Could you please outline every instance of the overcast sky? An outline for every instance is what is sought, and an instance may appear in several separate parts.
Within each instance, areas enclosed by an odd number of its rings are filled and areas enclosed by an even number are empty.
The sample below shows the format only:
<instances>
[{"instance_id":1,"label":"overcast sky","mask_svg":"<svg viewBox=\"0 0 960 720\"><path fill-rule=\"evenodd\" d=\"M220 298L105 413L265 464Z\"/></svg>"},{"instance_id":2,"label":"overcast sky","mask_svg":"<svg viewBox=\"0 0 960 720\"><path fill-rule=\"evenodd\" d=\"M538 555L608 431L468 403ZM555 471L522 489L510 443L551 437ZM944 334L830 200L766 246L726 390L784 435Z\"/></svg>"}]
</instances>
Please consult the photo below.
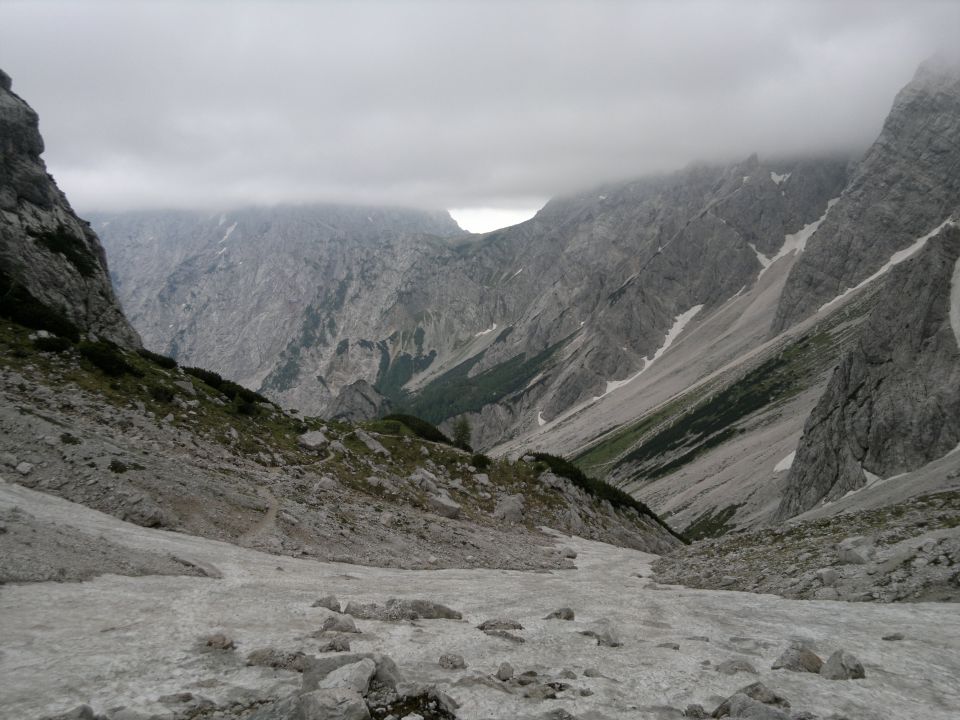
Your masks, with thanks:
<instances>
[{"instance_id":1,"label":"overcast sky","mask_svg":"<svg viewBox=\"0 0 960 720\"><path fill-rule=\"evenodd\" d=\"M469 209L480 220L517 218L551 196L601 182L681 167L693 161L864 148L874 138L896 91L909 80L919 62L940 47L954 47L960 34L960 1L716 2L267 2L58 2L0 0L0 66L13 77L14 89L40 113L47 165L78 211L174 207L226 208L249 203L328 201Z\"/></svg>"}]
</instances>

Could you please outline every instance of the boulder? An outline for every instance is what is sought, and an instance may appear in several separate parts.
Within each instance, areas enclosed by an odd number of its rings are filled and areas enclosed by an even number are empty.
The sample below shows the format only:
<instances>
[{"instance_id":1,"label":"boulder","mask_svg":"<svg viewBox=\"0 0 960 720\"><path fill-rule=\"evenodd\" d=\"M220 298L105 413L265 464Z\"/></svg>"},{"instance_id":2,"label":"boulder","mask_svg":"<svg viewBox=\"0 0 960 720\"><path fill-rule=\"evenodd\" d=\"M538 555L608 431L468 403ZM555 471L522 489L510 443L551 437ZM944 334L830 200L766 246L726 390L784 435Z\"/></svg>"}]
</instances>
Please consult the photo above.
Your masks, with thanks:
<instances>
[{"instance_id":1,"label":"boulder","mask_svg":"<svg viewBox=\"0 0 960 720\"><path fill-rule=\"evenodd\" d=\"M562 607L548 614L544 619L548 620L551 619L556 619L568 621L571 621L575 619L575 613L570 607Z\"/></svg>"},{"instance_id":2,"label":"boulder","mask_svg":"<svg viewBox=\"0 0 960 720\"><path fill-rule=\"evenodd\" d=\"M391 457L391 453L376 439L364 430L358 428L354 434L372 453L380 455L387 458Z\"/></svg>"},{"instance_id":3,"label":"boulder","mask_svg":"<svg viewBox=\"0 0 960 720\"><path fill-rule=\"evenodd\" d=\"M449 653L441 655L438 662L441 667L448 670L463 669L467 667L465 660L461 655Z\"/></svg>"},{"instance_id":4,"label":"boulder","mask_svg":"<svg viewBox=\"0 0 960 720\"><path fill-rule=\"evenodd\" d=\"M289 717L295 717L299 720L369 720L370 716L368 708L361 695L357 692L348 688L339 687L322 689L302 694L298 699L298 713Z\"/></svg>"},{"instance_id":5,"label":"boulder","mask_svg":"<svg viewBox=\"0 0 960 720\"><path fill-rule=\"evenodd\" d=\"M861 536L855 536L846 538L837 544L836 548L839 561L846 564L866 564L874 558L876 553L876 549L872 543L865 537Z\"/></svg>"},{"instance_id":6,"label":"boulder","mask_svg":"<svg viewBox=\"0 0 960 720\"><path fill-rule=\"evenodd\" d=\"M332 638L318 648L318 652L349 652L351 648L349 640L343 636L340 636Z\"/></svg>"},{"instance_id":7,"label":"boulder","mask_svg":"<svg viewBox=\"0 0 960 720\"><path fill-rule=\"evenodd\" d=\"M299 446L307 450L318 450L323 448L330 442L322 431L318 430L313 430L300 435L297 440Z\"/></svg>"},{"instance_id":8,"label":"boulder","mask_svg":"<svg viewBox=\"0 0 960 720\"><path fill-rule=\"evenodd\" d=\"M502 662L499 666L495 675L498 680L505 681L510 680L514 674L514 670L511 664L507 662Z\"/></svg>"},{"instance_id":9,"label":"boulder","mask_svg":"<svg viewBox=\"0 0 960 720\"><path fill-rule=\"evenodd\" d=\"M485 632L493 630L524 630L522 624L515 620L503 618L496 618L483 621L477 628Z\"/></svg>"},{"instance_id":10,"label":"boulder","mask_svg":"<svg viewBox=\"0 0 960 720\"><path fill-rule=\"evenodd\" d=\"M803 642L792 642L772 665L773 670L783 669L795 672L802 672L819 673L824 662Z\"/></svg>"},{"instance_id":11,"label":"boulder","mask_svg":"<svg viewBox=\"0 0 960 720\"><path fill-rule=\"evenodd\" d=\"M318 689L349 688L363 695L367 692L370 682L376 672L376 664L371 658L365 658L356 662L341 666L333 670L325 677L319 681Z\"/></svg>"},{"instance_id":12,"label":"boulder","mask_svg":"<svg viewBox=\"0 0 960 720\"><path fill-rule=\"evenodd\" d=\"M502 522L509 524L513 524L522 523L524 516L524 497L519 494L513 494L505 497L500 500L495 507L493 514L494 518Z\"/></svg>"},{"instance_id":13,"label":"boulder","mask_svg":"<svg viewBox=\"0 0 960 720\"><path fill-rule=\"evenodd\" d=\"M823 665L819 671L821 676L833 680L860 679L865 677L864 668L858 659L854 656L841 649L834 652Z\"/></svg>"},{"instance_id":14,"label":"boulder","mask_svg":"<svg viewBox=\"0 0 960 720\"><path fill-rule=\"evenodd\" d=\"M340 603L336 597L332 595L327 595L314 602L311 607L319 607L327 609L337 613L341 613L341 607Z\"/></svg>"},{"instance_id":15,"label":"boulder","mask_svg":"<svg viewBox=\"0 0 960 720\"><path fill-rule=\"evenodd\" d=\"M303 672L309 660L308 656L299 651L289 652L282 651L272 648L262 648L253 651L246 656L246 664L250 666L261 666L298 672Z\"/></svg>"},{"instance_id":16,"label":"boulder","mask_svg":"<svg viewBox=\"0 0 960 720\"><path fill-rule=\"evenodd\" d=\"M434 512L440 516L452 519L459 517L461 506L456 502L444 491L434 495L428 499L429 508Z\"/></svg>"},{"instance_id":17,"label":"boulder","mask_svg":"<svg viewBox=\"0 0 960 720\"><path fill-rule=\"evenodd\" d=\"M344 612L361 619L389 621L427 619L462 619L462 614L441 604L426 600L418 599L388 599L385 604L371 603L366 604L351 602L347 602Z\"/></svg>"},{"instance_id":18,"label":"boulder","mask_svg":"<svg viewBox=\"0 0 960 720\"><path fill-rule=\"evenodd\" d=\"M743 713L753 706L738 698L734 703L734 698L741 696L760 704L778 709L785 710L790 709L790 703L783 697L771 690L761 682L756 682L742 688L728 698L715 709L711 715L714 719L728 716L739 717L756 717L756 720L766 720L766 716L773 720L789 720L789 716L784 713L780 716L748 715L733 715L733 707L737 707L737 712Z\"/></svg>"},{"instance_id":19,"label":"boulder","mask_svg":"<svg viewBox=\"0 0 960 720\"><path fill-rule=\"evenodd\" d=\"M205 638L204 642L206 646L216 650L233 650L236 646L235 641L222 633L216 633Z\"/></svg>"},{"instance_id":20,"label":"boulder","mask_svg":"<svg viewBox=\"0 0 960 720\"><path fill-rule=\"evenodd\" d=\"M355 623L353 617L348 614L337 614L339 615L330 616L324 619L321 625L321 632L331 632L358 633L360 632Z\"/></svg>"},{"instance_id":21,"label":"boulder","mask_svg":"<svg viewBox=\"0 0 960 720\"><path fill-rule=\"evenodd\" d=\"M320 657L306 658L301 687L304 693L318 689L321 681L338 668L356 663L364 659L371 659L377 668L373 677L381 684L391 688L396 688L398 684L403 682L403 678L398 668L390 657L377 653L347 653Z\"/></svg>"}]
</instances>

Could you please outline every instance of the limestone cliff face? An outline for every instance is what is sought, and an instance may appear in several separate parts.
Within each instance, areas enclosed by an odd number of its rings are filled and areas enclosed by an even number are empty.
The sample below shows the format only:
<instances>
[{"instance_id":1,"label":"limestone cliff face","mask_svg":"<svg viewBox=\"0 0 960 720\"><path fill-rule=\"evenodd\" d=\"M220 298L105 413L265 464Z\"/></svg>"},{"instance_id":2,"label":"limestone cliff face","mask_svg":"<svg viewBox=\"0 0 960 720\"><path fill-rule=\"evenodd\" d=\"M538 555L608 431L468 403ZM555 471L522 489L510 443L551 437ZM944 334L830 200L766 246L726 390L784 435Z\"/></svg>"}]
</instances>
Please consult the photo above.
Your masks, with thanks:
<instances>
[{"instance_id":1,"label":"limestone cliff face","mask_svg":"<svg viewBox=\"0 0 960 720\"><path fill-rule=\"evenodd\" d=\"M10 77L0 70L0 284L6 293L16 292L21 299L24 291L36 301L73 323L78 329L127 346L139 346L139 337L126 321L111 287L104 252L96 236L87 223L78 218L46 169L40 156L45 146L39 132L37 114L12 90Z\"/></svg>"},{"instance_id":2,"label":"limestone cliff face","mask_svg":"<svg viewBox=\"0 0 960 720\"><path fill-rule=\"evenodd\" d=\"M793 268L781 298L773 329L777 333L813 313L824 304L878 271L892 256L942 223L960 202L960 68L944 58L934 58L921 65L913 80L898 94L881 133L859 165L848 188L809 243L806 252Z\"/></svg>"},{"instance_id":3,"label":"limestone cliff face","mask_svg":"<svg viewBox=\"0 0 960 720\"><path fill-rule=\"evenodd\" d=\"M885 478L911 471L954 450L960 442L960 246L960 229L949 225L931 239L917 255L894 268L875 301L875 306L862 330L857 347L843 358L806 425L777 515L783 520L809 509L823 500L834 500L878 477Z\"/></svg>"},{"instance_id":4,"label":"limestone cliff face","mask_svg":"<svg viewBox=\"0 0 960 720\"><path fill-rule=\"evenodd\" d=\"M446 215L353 208L297 208L251 209L218 215L191 213L135 213L96 216L94 225L104 238L124 305L150 347L175 354L182 362L207 366L313 415L334 413L339 392L363 380L401 409L408 409L435 422L464 413L476 414L474 444L487 448L543 413L547 419L638 370L661 345L677 317L701 305L710 310L756 281L766 261L782 248L785 237L819 218L846 183L847 159L835 158L768 163L754 157L730 166L695 167L667 176L616 184L550 202L532 221L481 236L464 236Z\"/></svg>"}]
</instances>

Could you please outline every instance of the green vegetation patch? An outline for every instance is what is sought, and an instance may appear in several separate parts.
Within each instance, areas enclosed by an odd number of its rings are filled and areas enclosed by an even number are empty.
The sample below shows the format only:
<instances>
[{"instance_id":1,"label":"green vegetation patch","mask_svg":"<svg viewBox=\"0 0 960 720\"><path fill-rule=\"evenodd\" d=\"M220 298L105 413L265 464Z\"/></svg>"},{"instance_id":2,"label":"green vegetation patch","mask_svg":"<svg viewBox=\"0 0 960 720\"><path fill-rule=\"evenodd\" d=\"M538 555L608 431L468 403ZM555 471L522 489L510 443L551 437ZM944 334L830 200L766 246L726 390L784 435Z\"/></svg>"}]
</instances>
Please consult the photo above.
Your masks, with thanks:
<instances>
[{"instance_id":1,"label":"green vegetation patch","mask_svg":"<svg viewBox=\"0 0 960 720\"><path fill-rule=\"evenodd\" d=\"M36 241L51 252L62 254L77 270L80 274L86 277L93 277L101 267L97 259L83 240L78 238L61 225L55 230L43 232L32 236Z\"/></svg>"},{"instance_id":2,"label":"green vegetation patch","mask_svg":"<svg viewBox=\"0 0 960 720\"><path fill-rule=\"evenodd\" d=\"M218 373L201 368L193 367L183 367L184 372L199 379L212 388L217 390L230 400L235 401L235 405L238 412L249 415L255 414L255 407L256 403L270 404L269 400L260 394L222 377Z\"/></svg>"},{"instance_id":3,"label":"green vegetation patch","mask_svg":"<svg viewBox=\"0 0 960 720\"><path fill-rule=\"evenodd\" d=\"M79 341L80 333L76 325L66 318L64 314L48 306L36 298L21 284L12 279L0 267L0 317L8 319L24 327L36 330L46 330L59 336L67 338L75 342Z\"/></svg>"},{"instance_id":4,"label":"green vegetation patch","mask_svg":"<svg viewBox=\"0 0 960 720\"><path fill-rule=\"evenodd\" d=\"M731 505L719 510L708 510L701 515L684 530L684 535L693 541L722 536L734 527L730 522L743 503Z\"/></svg>"},{"instance_id":5,"label":"green vegetation patch","mask_svg":"<svg viewBox=\"0 0 960 720\"><path fill-rule=\"evenodd\" d=\"M144 348L140 348L135 352L143 358L165 369L173 369L177 367L177 361L170 357L157 353L151 351Z\"/></svg>"},{"instance_id":6,"label":"green vegetation patch","mask_svg":"<svg viewBox=\"0 0 960 720\"><path fill-rule=\"evenodd\" d=\"M416 436L429 441L448 445L452 445L452 440L448 437L433 424L413 415L398 413L385 415L381 420L390 421L396 421L403 424L413 432Z\"/></svg>"},{"instance_id":7,"label":"green vegetation patch","mask_svg":"<svg viewBox=\"0 0 960 720\"><path fill-rule=\"evenodd\" d=\"M622 490L600 480L586 476L580 468L561 457L545 453L530 453L537 461L542 462L554 473L569 480L578 487L599 500L607 500L614 508L625 509L633 509L643 516L651 518L674 536L685 543L687 539L675 531L645 504Z\"/></svg>"},{"instance_id":8,"label":"green vegetation patch","mask_svg":"<svg viewBox=\"0 0 960 720\"><path fill-rule=\"evenodd\" d=\"M567 342L566 338L528 359L523 353L470 378L469 373L484 357L483 351L466 360L430 382L415 395L390 398L404 411L437 424L448 418L470 412L477 412L485 406L524 388L532 378L546 366L557 351Z\"/></svg>"},{"instance_id":9,"label":"green vegetation patch","mask_svg":"<svg viewBox=\"0 0 960 720\"><path fill-rule=\"evenodd\" d=\"M120 377L124 375L131 375L135 377L143 377L143 371L129 363L123 353L116 345L103 341L82 341L77 347L81 356L105 374L111 377Z\"/></svg>"}]
</instances>

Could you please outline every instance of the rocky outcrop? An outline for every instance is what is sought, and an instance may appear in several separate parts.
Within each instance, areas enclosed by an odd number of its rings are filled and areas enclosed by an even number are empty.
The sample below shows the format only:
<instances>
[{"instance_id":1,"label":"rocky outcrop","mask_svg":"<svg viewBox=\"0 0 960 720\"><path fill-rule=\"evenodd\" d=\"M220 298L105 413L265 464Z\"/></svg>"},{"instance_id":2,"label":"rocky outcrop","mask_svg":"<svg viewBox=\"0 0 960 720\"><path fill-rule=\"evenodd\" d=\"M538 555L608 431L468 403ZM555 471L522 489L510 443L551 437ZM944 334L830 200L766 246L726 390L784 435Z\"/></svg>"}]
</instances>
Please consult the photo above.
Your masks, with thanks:
<instances>
[{"instance_id":1,"label":"rocky outcrop","mask_svg":"<svg viewBox=\"0 0 960 720\"><path fill-rule=\"evenodd\" d=\"M33 319L26 322L57 332L84 332L128 346L139 346L139 337L126 321L111 286L104 252L96 236L87 223L78 218L46 169L41 156L44 146L38 127L38 116L31 107L12 91L10 78L0 70L0 314L21 316L29 310Z\"/></svg>"},{"instance_id":2,"label":"rocky outcrop","mask_svg":"<svg viewBox=\"0 0 960 720\"><path fill-rule=\"evenodd\" d=\"M533 220L482 236L458 237L450 220L424 214L292 207L237 211L220 216L180 213L145 213L98 217L95 225L105 238L125 306L151 347L217 371L311 414L368 414L379 404L369 387L401 408L439 424L446 419L468 414L474 426L474 445L488 448L539 416L549 420L572 405L604 392L607 382L636 374L663 344L679 315L710 311L753 283L790 234L818 219L846 183L847 160L842 158L767 162L754 157L728 166L695 166L674 174L615 184L551 201Z\"/></svg>"},{"instance_id":3,"label":"rocky outcrop","mask_svg":"<svg viewBox=\"0 0 960 720\"><path fill-rule=\"evenodd\" d=\"M329 419L337 421L358 422L375 419L389 413L392 406L390 401L365 380L358 380L342 389L333 401L327 414Z\"/></svg>"},{"instance_id":4,"label":"rocky outcrop","mask_svg":"<svg viewBox=\"0 0 960 720\"><path fill-rule=\"evenodd\" d=\"M898 251L903 250L943 222L960 203L960 67L946 58L936 57L921 65L913 80L898 94L880 135L857 168L850 183L794 267L781 297L773 329L777 333L815 312L821 306L872 275Z\"/></svg>"},{"instance_id":5,"label":"rocky outcrop","mask_svg":"<svg viewBox=\"0 0 960 720\"><path fill-rule=\"evenodd\" d=\"M958 345L955 276L960 250L960 229L950 225L929 240L920 253L893 269L863 328L857 346L841 360L816 408L808 418L777 514L781 520L802 512L821 502L834 500L875 480L911 471L952 451L960 442L960 349Z\"/></svg>"}]
</instances>

